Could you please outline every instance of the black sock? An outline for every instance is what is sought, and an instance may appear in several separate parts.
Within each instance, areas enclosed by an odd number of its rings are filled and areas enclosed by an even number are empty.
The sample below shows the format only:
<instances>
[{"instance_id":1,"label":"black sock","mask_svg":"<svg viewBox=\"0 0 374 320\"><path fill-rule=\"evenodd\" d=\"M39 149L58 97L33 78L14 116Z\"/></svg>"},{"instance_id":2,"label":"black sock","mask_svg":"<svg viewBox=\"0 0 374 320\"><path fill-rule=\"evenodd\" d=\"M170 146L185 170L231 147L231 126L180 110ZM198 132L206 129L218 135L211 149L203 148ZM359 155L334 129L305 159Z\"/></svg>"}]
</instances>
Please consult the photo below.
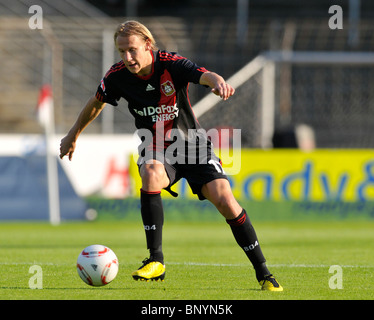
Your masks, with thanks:
<instances>
[{"instance_id":1,"label":"black sock","mask_svg":"<svg viewBox=\"0 0 374 320\"><path fill-rule=\"evenodd\" d=\"M161 192L151 192L145 191L141 189L141 214L145 231L147 244L147 248L150 252L150 258L153 260L158 261L164 264L164 259L162 249L162 231L164 219L163 204L162 206Z\"/></svg>"},{"instance_id":2,"label":"black sock","mask_svg":"<svg viewBox=\"0 0 374 320\"><path fill-rule=\"evenodd\" d=\"M230 226L234 236L238 244L244 251L251 262L254 268L256 273L256 277L258 281L263 280L265 276L270 274L270 273L266 266L266 260L264 256L260 247L256 233L244 208L242 212L237 218L230 220L226 220Z\"/></svg>"}]
</instances>

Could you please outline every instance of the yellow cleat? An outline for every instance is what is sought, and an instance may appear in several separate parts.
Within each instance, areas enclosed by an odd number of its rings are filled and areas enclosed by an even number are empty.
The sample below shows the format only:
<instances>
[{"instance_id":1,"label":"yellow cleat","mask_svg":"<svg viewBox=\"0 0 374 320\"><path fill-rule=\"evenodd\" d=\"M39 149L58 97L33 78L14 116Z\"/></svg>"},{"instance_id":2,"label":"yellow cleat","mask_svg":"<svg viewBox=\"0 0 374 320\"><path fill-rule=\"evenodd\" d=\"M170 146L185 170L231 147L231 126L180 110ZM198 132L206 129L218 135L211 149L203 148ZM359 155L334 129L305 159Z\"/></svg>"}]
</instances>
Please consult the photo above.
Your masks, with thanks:
<instances>
[{"instance_id":1,"label":"yellow cleat","mask_svg":"<svg viewBox=\"0 0 374 320\"><path fill-rule=\"evenodd\" d=\"M279 291L277 292L283 291L283 288L274 277L275 276L269 275L267 276L266 276L264 280L259 281L259 283L261 286L261 290L272 291Z\"/></svg>"},{"instance_id":2,"label":"yellow cleat","mask_svg":"<svg viewBox=\"0 0 374 320\"><path fill-rule=\"evenodd\" d=\"M158 281L159 280L163 281L165 277L165 265L159 262L150 260L151 259L145 259L142 263L144 264L137 270L132 273L132 276L134 280L139 280L148 282L150 280L154 280Z\"/></svg>"}]
</instances>

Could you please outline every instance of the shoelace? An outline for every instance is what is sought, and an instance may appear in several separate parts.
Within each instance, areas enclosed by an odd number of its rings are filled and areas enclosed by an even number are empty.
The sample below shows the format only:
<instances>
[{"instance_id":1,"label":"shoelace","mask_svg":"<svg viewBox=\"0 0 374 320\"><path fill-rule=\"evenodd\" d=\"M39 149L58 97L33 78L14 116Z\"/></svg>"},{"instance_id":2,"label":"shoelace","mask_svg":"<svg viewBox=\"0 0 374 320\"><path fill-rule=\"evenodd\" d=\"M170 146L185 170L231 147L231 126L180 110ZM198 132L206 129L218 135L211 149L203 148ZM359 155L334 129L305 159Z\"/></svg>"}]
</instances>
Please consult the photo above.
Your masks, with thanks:
<instances>
[{"instance_id":1,"label":"shoelace","mask_svg":"<svg viewBox=\"0 0 374 320\"><path fill-rule=\"evenodd\" d=\"M266 280L272 283L274 287L277 287L278 289L279 285L278 282L276 280L271 273L270 275L266 276L265 279Z\"/></svg>"},{"instance_id":2,"label":"shoelace","mask_svg":"<svg viewBox=\"0 0 374 320\"><path fill-rule=\"evenodd\" d=\"M139 269L143 268L145 266L149 263L152 262L150 258L145 258L142 262L143 264Z\"/></svg>"}]
</instances>

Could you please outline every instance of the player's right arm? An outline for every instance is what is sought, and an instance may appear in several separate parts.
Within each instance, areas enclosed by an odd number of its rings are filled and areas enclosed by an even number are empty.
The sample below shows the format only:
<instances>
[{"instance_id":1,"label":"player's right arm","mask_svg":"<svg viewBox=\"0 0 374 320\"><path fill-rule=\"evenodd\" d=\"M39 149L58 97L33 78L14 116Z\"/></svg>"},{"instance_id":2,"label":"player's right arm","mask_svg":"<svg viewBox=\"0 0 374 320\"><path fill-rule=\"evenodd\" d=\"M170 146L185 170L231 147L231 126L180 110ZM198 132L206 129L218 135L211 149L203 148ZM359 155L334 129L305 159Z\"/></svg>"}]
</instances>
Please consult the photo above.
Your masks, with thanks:
<instances>
[{"instance_id":1,"label":"player's right arm","mask_svg":"<svg viewBox=\"0 0 374 320\"><path fill-rule=\"evenodd\" d=\"M88 101L85 106L80 113L76 121L65 137L61 140L60 147L60 156L61 160L65 155L68 155L70 161L71 160L76 146L76 142L79 136L82 132L101 112L105 106L105 103L98 100L93 95Z\"/></svg>"}]
</instances>

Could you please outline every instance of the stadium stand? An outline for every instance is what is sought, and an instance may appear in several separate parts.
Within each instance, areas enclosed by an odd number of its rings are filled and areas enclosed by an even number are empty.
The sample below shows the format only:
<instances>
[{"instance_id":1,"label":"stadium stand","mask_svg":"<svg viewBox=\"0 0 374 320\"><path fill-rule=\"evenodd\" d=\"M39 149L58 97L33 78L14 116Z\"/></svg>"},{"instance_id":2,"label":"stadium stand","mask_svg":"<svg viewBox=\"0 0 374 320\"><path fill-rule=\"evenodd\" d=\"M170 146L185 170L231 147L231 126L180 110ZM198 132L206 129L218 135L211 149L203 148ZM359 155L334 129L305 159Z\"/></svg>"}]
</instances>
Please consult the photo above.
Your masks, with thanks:
<instances>
[{"instance_id":1,"label":"stadium stand","mask_svg":"<svg viewBox=\"0 0 374 320\"><path fill-rule=\"evenodd\" d=\"M348 21L345 15L343 30L330 30L327 26L329 16L328 7L333 4L341 4L346 14L348 1L342 0L326 5L326 1L318 0L307 6L295 0L278 1L264 0L251 0L248 30L245 46L238 46L235 37L236 27L235 6L226 1L214 1L214 8L211 0L201 1L192 0L180 2L171 0L158 2L156 7L151 1L139 1L140 20L148 25L153 32L160 47L177 51L209 69L217 72L228 78L260 53L270 50L370 52L374 50L372 19L374 15L374 3L362 1L361 19L359 27L359 43L353 47L348 40ZM109 7L107 0L97 1L72 0L55 2L45 0L37 2L44 8L44 17L61 48L62 60L60 93L56 91L55 104L56 130L60 133L66 132L87 99L94 91L103 73L102 62L103 29L112 30L117 23L125 19L124 1L109 1L115 6ZM4 49L0 51L0 61L7 61L1 74L0 133L38 133L43 131L35 118L35 107L39 89L43 81L43 65L46 59L45 39L37 32L27 29L28 9L35 1L29 0L8 1L0 0L0 41ZM363 97L353 103L351 114L359 112L364 115L373 103L366 82L371 80L370 75L362 69L352 74L347 70L341 72L350 74L348 86L342 81L339 90L350 90L357 87L363 88ZM371 147L373 141L349 134L340 139L327 134L319 145L326 147L342 147L346 146ZM114 133L132 133L134 129L133 122L123 102L115 116ZM317 118L325 120L321 125L329 122L329 112L325 113L322 107L312 113L306 111L315 106L306 104L311 100L302 95L294 98L299 106L306 105L301 109L312 122ZM369 135L366 131L370 124L367 120L364 126L355 116L353 122L348 118L339 122L342 131L347 122L355 124L350 130ZM207 94L207 89L191 86L190 100L193 104ZM325 87L318 98L322 100L329 84L336 79L326 76L323 81ZM88 128L88 132L101 132L101 124L99 120ZM244 123L229 122L232 126L242 127L251 125L251 119L247 117ZM229 120L221 116L222 122L214 125L227 125ZM204 125L210 127L214 124L208 119L203 119ZM314 75L316 88L320 79L317 71ZM318 100L321 106L327 105L329 101ZM256 147L250 138L247 146ZM345 112L343 108L338 118L343 116ZM303 73L300 68L293 73ZM302 117L308 124L308 118ZM339 77L339 71L334 75Z\"/></svg>"}]
</instances>

